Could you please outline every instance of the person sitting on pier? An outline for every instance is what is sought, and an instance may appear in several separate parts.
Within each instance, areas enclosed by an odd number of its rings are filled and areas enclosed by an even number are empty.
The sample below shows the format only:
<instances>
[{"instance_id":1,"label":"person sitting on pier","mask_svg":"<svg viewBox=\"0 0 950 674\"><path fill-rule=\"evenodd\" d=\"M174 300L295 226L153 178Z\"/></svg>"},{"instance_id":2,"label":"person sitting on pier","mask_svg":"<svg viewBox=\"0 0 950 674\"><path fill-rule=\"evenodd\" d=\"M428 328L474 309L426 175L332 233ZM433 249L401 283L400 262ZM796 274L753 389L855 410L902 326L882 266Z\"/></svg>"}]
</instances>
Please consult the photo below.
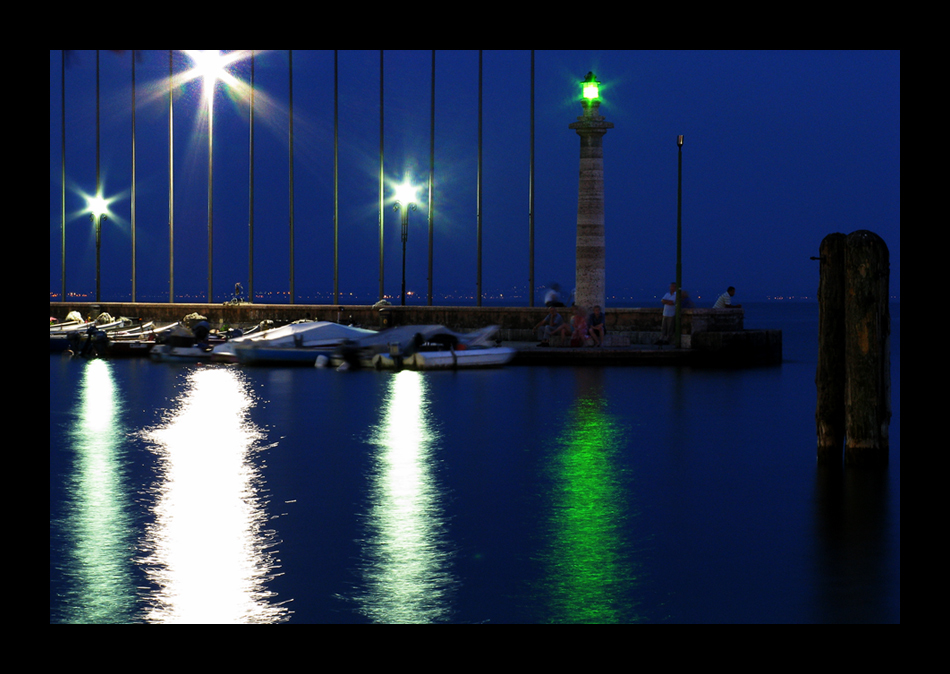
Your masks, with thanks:
<instances>
[{"instance_id":1,"label":"person sitting on pier","mask_svg":"<svg viewBox=\"0 0 950 674\"><path fill-rule=\"evenodd\" d=\"M733 308L741 308L741 304L732 304L731 300L736 291L735 288L730 286L727 291L718 297L713 307L714 309Z\"/></svg>"},{"instance_id":2,"label":"person sitting on pier","mask_svg":"<svg viewBox=\"0 0 950 674\"><path fill-rule=\"evenodd\" d=\"M589 336L593 341L593 345L598 347L602 345L606 333L605 316L602 311L600 306L595 305L592 312L587 320L589 331Z\"/></svg>"},{"instance_id":3,"label":"person sitting on pier","mask_svg":"<svg viewBox=\"0 0 950 674\"><path fill-rule=\"evenodd\" d=\"M589 337L587 320L583 307L575 307L573 316L570 323L561 325L557 330L552 333L552 336L566 335L570 335L570 347L577 347L584 346L587 344Z\"/></svg>"},{"instance_id":4,"label":"person sitting on pier","mask_svg":"<svg viewBox=\"0 0 950 674\"><path fill-rule=\"evenodd\" d=\"M549 340L563 325L563 319L554 306L550 306L548 310L548 314L535 328L538 334L538 338L540 342L537 346L549 346Z\"/></svg>"},{"instance_id":5,"label":"person sitting on pier","mask_svg":"<svg viewBox=\"0 0 950 674\"><path fill-rule=\"evenodd\" d=\"M586 346L590 338L586 314L583 307L577 306L571 322L572 330L570 345L576 347Z\"/></svg>"}]
</instances>

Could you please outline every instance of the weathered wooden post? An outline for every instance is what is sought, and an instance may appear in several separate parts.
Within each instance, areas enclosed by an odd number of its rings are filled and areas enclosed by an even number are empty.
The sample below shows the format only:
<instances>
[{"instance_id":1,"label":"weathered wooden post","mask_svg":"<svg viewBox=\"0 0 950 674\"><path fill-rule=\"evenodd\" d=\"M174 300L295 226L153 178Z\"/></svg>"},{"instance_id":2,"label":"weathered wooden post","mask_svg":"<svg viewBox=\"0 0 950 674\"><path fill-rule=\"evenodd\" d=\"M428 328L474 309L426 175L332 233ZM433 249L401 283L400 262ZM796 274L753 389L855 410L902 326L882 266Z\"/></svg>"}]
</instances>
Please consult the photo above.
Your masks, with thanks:
<instances>
[{"instance_id":1,"label":"weathered wooden post","mask_svg":"<svg viewBox=\"0 0 950 674\"><path fill-rule=\"evenodd\" d=\"M890 387L889 253L885 242L873 232L860 230L849 235L831 234L822 241L820 252L819 315L819 350L816 383L818 397L816 415L819 463L841 462L842 444L845 448L845 463L885 465L888 459L888 431L891 414Z\"/></svg>"},{"instance_id":2,"label":"weathered wooden post","mask_svg":"<svg viewBox=\"0 0 950 674\"><path fill-rule=\"evenodd\" d=\"M889 424L891 416L890 387L889 251L885 243L877 234L860 229L850 234L846 241L845 262L846 284L845 318L846 325L845 346L846 380L845 402L846 410L846 439L845 462L851 464L887 464L889 448Z\"/></svg>"},{"instance_id":3,"label":"weathered wooden post","mask_svg":"<svg viewBox=\"0 0 950 674\"><path fill-rule=\"evenodd\" d=\"M823 462L841 462L845 436L845 249L846 235L838 232L827 236L821 243L819 256L820 276L818 293L819 305L819 341L818 364L816 377L817 403L816 416L818 461Z\"/></svg>"}]
</instances>

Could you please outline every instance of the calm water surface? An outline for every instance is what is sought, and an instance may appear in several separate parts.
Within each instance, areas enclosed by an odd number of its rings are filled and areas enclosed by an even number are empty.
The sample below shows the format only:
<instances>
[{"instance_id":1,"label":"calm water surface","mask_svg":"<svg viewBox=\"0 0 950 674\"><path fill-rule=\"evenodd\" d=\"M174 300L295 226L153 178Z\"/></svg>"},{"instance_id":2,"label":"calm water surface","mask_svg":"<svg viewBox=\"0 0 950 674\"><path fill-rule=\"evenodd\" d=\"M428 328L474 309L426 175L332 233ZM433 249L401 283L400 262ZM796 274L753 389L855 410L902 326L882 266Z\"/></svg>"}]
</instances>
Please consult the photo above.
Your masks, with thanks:
<instances>
[{"instance_id":1,"label":"calm water surface","mask_svg":"<svg viewBox=\"0 0 950 674\"><path fill-rule=\"evenodd\" d=\"M154 364L146 361L79 361L50 356L50 622L466 622L900 622L900 304L892 306L892 405L890 466L870 473L817 468L814 427L817 305L771 304L747 308L747 328L782 328L786 358L782 366L736 371L671 368L572 368L516 367L479 372L336 372L331 370Z\"/></svg>"}]
</instances>

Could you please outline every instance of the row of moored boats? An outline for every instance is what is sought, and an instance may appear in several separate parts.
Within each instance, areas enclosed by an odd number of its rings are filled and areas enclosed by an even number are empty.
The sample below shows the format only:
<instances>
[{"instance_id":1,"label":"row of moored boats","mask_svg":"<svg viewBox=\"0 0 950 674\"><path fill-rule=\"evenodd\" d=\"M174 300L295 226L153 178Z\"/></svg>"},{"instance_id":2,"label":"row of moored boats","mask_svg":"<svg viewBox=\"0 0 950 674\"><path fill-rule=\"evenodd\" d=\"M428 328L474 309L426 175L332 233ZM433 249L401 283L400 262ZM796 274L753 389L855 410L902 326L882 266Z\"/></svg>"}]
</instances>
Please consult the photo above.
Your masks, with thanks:
<instances>
[{"instance_id":1,"label":"row of moored boats","mask_svg":"<svg viewBox=\"0 0 950 674\"><path fill-rule=\"evenodd\" d=\"M215 362L274 365L305 365L318 367L392 369L449 369L502 366L512 361L515 349L500 346L495 337L497 325L468 333L458 333L439 325L418 325L395 327L380 331L322 321L298 322L278 327L263 323L245 332L234 329L223 332L214 330L202 316L193 314L172 325L161 327L135 319L114 319L106 313L87 323L74 311L65 321L50 323L50 351L85 357L145 357L164 362Z\"/></svg>"}]
</instances>

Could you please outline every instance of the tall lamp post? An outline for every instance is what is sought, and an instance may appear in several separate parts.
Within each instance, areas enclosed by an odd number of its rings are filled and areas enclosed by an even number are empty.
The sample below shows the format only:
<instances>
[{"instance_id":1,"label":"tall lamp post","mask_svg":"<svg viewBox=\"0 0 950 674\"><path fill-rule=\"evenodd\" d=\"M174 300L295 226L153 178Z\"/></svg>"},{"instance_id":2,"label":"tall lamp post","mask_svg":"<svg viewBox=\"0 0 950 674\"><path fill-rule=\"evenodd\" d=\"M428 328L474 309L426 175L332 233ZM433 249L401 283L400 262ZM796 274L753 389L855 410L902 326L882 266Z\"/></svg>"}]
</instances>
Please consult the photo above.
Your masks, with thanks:
<instances>
[{"instance_id":1,"label":"tall lamp post","mask_svg":"<svg viewBox=\"0 0 950 674\"><path fill-rule=\"evenodd\" d=\"M235 56L223 57L218 50L190 50L185 51L194 63L193 77L200 77L203 81L203 88L207 103L208 143L207 215L208 259L207 267L208 299L209 304L213 301L213 125L214 99L216 84L219 79L229 78L225 68L234 60Z\"/></svg>"},{"instance_id":2,"label":"tall lamp post","mask_svg":"<svg viewBox=\"0 0 950 674\"><path fill-rule=\"evenodd\" d=\"M101 225L103 221L107 219L108 205L108 201L101 196L101 194L97 194L96 196L87 200L87 207L90 213L90 218L94 225L95 231L96 263L96 302L101 301L100 287L101 273Z\"/></svg>"},{"instance_id":3,"label":"tall lamp post","mask_svg":"<svg viewBox=\"0 0 950 674\"><path fill-rule=\"evenodd\" d=\"M406 252L408 233L409 211L416 210L416 198L417 188L413 186L406 180L404 183L396 188L396 201L394 209L400 212L401 221L402 267L401 305L406 306Z\"/></svg>"},{"instance_id":4,"label":"tall lamp post","mask_svg":"<svg viewBox=\"0 0 950 674\"><path fill-rule=\"evenodd\" d=\"M684 138L682 134L677 137L678 155L678 183L677 206L677 238L676 283L677 287L675 309L675 337L674 344L676 348L681 348L682 341L681 320L682 271L681 251L682 245L682 151Z\"/></svg>"}]
</instances>

